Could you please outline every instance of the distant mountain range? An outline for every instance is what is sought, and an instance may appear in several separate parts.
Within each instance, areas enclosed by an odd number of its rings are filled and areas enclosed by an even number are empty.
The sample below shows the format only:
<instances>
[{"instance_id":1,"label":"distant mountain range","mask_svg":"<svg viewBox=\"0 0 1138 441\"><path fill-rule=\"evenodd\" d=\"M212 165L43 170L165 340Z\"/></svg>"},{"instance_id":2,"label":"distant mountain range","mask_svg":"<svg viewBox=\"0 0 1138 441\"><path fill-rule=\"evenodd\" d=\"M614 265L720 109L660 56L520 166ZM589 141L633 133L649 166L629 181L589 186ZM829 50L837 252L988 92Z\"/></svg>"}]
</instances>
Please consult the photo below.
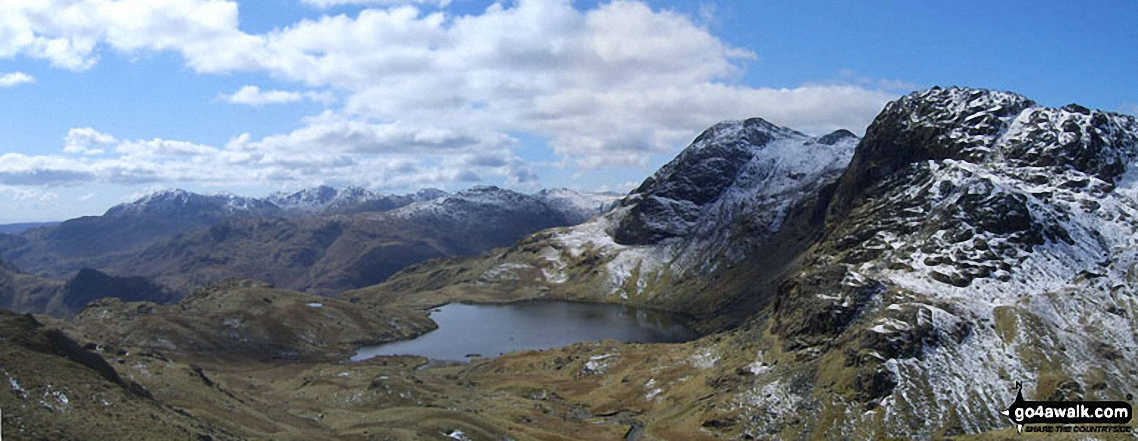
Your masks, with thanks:
<instances>
[{"instance_id":1,"label":"distant mountain range","mask_svg":"<svg viewBox=\"0 0 1138 441\"><path fill-rule=\"evenodd\" d=\"M27 223L0 224L0 234L18 234L31 229L55 225L60 222L30 222Z\"/></svg>"},{"instance_id":2,"label":"distant mountain range","mask_svg":"<svg viewBox=\"0 0 1138 441\"><path fill-rule=\"evenodd\" d=\"M437 190L424 190L410 195L388 195L354 187L339 190L324 186L296 192L275 194L263 199L228 195L203 195L176 189L157 192L130 203L114 206L101 216L85 217L31 229L15 234L0 234L0 255L10 266L40 277L61 280L72 278L82 269L96 269L113 275L153 278L178 294L189 292L193 287L232 277L256 278L284 288L327 294L377 283L402 267L434 257L458 254L474 254L509 244L524 235L548 227L576 224L599 212L614 200L616 195L579 193L569 190L544 190L531 196L495 187L480 187L452 194Z\"/></svg>"},{"instance_id":3,"label":"distant mountain range","mask_svg":"<svg viewBox=\"0 0 1138 441\"><path fill-rule=\"evenodd\" d=\"M411 204L393 210L352 214L285 217L231 217L205 228L183 233L155 244L112 267L112 273L146 276L181 291L213 281L234 277L262 280L278 287L325 295L379 283L402 268L434 257L476 254L511 244L524 235L546 228L574 224L599 211L616 197L559 191L527 195L495 187L479 187Z\"/></svg>"}]
</instances>

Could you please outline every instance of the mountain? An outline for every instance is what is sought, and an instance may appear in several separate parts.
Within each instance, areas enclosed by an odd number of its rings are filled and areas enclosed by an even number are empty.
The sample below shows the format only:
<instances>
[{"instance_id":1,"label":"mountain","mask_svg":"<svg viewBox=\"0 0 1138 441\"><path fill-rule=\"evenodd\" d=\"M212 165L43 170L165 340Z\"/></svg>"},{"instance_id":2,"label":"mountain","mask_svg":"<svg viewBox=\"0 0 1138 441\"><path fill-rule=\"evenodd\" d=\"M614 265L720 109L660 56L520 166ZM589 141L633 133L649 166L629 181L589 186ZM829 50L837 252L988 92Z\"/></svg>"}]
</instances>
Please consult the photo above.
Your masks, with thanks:
<instances>
[{"instance_id":1,"label":"mountain","mask_svg":"<svg viewBox=\"0 0 1138 441\"><path fill-rule=\"evenodd\" d=\"M133 202L117 205L107 210L104 217L120 217L132 215L153 215L167 217L216 219L234 215L267 216L280 215L281 208L266 200L230 195L202 195L179 189L170 189L149 194Z\"/></svg>"},{"instance_id":2,"label":"mountain","mask_svg":"<svg viewBox=\"0 0 1138 441\"><path fill-rule=\"evenodd\" d=\"M579 204L602 206L606 197L582 195L566 191L557 193L564 203L553 208L546 203L554 197L547 194L527 195L495 187L478 187L466 191L413 203L394 210L353 214L271 218L241 217L223 220L207 228L182 234L149 247L124 263L110 268L116 274L145 276L183 292L204 284L235 277L262 280L281 288L320 294L330 294L379 283L395 272L409 265L440 256L477 254L493 248L509 245L524 235L546 228L571 224L590 212ZM433 192L420 192L425 197L438 195Z\"/></svg>"},{"instance_id":3,"label":"mountain","mask_svg":"<svg viewBox=\"0 0 1138 441\"><path fill-rule=\"evenodd\" d=\"M1023 381L1023 395L1037 400L1122 400L1138 386L1138 373L1131 367L1138 341L1135 311L1138 259L1138 120L1130 116L1071 105L1050 109L1014 93L953 87L914 92L887 105L860 140L843 130L816 139L757 119L714 126L606 214L581 225L538 232L505 249L475 258L436 260L408 268L380 285L343 294L347 299L364 304L420 306L458 300L493 301L552 298L635 304L691 313L699 328L717 333L674 350L651 367L654 372L683 367L686 374L625 382L607 381L593 392L557 387L555 391L610 409L622 405L605 398L646 392L650 403L701 401L700 406L663 407L653 404L641 414L648 434L709 433L728 438L888 438L927 439L978 433L1005 433L1012 426L1001 413L1015 397L1015 382ZM631 379L643 361L625 355L609 365L615 375ZM576 353L585 360L612 357L611 351ZM507 360L482 368L528 370ZM532 367L551 362L540 355L521 355Z\"/></svg>"}]
</instances>

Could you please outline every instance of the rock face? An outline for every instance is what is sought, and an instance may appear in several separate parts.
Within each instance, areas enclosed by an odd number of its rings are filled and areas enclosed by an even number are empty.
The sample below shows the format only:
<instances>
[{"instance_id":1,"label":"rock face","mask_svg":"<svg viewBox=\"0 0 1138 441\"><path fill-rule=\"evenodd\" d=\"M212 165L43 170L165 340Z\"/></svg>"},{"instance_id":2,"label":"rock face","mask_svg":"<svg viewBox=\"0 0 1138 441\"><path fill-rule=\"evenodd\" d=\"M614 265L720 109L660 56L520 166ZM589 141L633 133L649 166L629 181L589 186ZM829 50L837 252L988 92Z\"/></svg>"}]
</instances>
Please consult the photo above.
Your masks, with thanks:
<instances>
[{"instance_id":1,"label":"rock face","mask_svg":"<svg viewBox=\"0 0 1138 441\"><path fill-rule=\"evenodd\" d=\"M692 343L711 355L756 351L729 393L716 396L716 411L707 411L705 428L729 437L930 438L1005 429L1008 421L1001 415L1020 380L1029 399L1056 397L1117 400L1138 387L1138 372L1130 366L1137 347L1138 221L1138 122L1134 117L1075 106L1050 109L1014 93L962 88L932 88L890 102L859 141L843 130L817 139L758 120L718 124L604 215L579 226L540 232L499 253L476 259L442 261L410 268L380 286L345 294L361 303L469 298L492 299L556 297L648 305L692 313L703 329L732 329L725 339Z\"/></svg>"}]
</instances>

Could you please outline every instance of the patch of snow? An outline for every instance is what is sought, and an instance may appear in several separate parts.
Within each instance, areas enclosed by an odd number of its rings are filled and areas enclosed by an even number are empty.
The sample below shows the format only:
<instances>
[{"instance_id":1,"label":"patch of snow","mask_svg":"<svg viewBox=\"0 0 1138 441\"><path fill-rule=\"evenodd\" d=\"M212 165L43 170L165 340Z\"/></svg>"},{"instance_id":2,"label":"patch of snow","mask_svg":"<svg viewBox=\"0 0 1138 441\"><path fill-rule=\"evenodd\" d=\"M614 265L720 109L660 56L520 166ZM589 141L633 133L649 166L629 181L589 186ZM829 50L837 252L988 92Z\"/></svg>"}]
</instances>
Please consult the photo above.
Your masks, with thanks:
<instances>
[{"instance_id":1,"label":"patch of snow","mask_svg":"<svg viewBox=\"0 0 1138 441\"><path fill-rule=\"evenodd\" d=\"M491 281L498 280L520 280L521 276L517 273L522 270L533 269L532 265L520 263L512 263L508 262L499 265L483 273L481 277L482 279Z\"/></svg>"},{"instance_id":2,"label":"patch of snow","mask_svg":"<svg viewBox=\"0 0 1138 441\"><path fill-rule=\"evenodd\" d=\"M588 361L584 364L583 369L584 373L589 374L604 374L607 369L610 365L612 361L611 357L612 357L616 354L609 354L591 356Z\"/></svg>"},{"instance_id":3,"label":"patch of snow","mask_svg":"<svg viewBox=\"0 0 1138 441\"><path fill-rule=\"evenodd\" d=\"M706 369L714 367L720 359L720 355L716 353L712 348L706 348L700 352L692 355L689 362L693 367L700 369Z\"/></svg>"},{"instance_id":4,"label":"patch of snow","mask_svg":"<svg viewBox=\"0 0 1138 441\"><path fill-rule=\"evenodd\" d=\"M27 392L7 371L3 371L9 382L10 388L22 399L26 398Z\"/></svg>"}]
</instances>

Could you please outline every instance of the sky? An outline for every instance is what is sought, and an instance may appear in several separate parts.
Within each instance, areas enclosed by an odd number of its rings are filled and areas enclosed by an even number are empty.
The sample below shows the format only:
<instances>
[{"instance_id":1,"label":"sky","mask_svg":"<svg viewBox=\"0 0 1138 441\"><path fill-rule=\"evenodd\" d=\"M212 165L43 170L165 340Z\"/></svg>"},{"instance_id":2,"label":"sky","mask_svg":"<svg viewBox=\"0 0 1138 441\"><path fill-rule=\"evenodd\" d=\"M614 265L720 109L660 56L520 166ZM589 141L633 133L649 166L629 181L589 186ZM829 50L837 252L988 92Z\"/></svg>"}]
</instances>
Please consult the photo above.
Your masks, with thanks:
<instances>
[{"instance_id":1,"label":"sky","mask_svg":"<svg viewBox=\"0 0 1138 441\"><path fill-rule=\"evenodd\" d=\"M4 0L0 2L0 223L52 221L102 213L109 207L163 188L257 196L321 185L358 186L396 194L430 187L453 191L477 185L496 185L527 192L556 186L591 191L628 191L685 147L701 131L720 121L758 117L816 136L842 128L861 134L887 102L913 90L954 85L1015 91L1050 107L1074 103L1111 111L1138 114L1138 4L1126 0L1073 3L1066 1L823 1L314 0Z\"/></svg>"}]
</instances>

